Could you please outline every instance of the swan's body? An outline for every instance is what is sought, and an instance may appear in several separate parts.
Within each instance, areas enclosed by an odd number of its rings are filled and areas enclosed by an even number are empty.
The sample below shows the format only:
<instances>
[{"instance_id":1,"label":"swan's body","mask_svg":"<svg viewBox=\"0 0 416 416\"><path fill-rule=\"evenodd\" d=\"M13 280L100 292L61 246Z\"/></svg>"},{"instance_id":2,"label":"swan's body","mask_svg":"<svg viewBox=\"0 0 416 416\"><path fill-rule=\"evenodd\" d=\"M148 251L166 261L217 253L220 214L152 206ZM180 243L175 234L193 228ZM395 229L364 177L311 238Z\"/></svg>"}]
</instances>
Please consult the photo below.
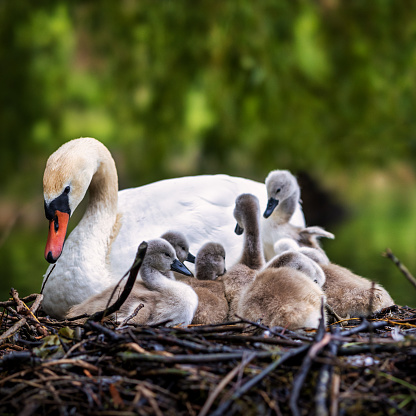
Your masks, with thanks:
<instances>
[{"instance_id":1,"label":"swan's body","mask_svg":"<svg viewBox=\"0 0 416 416\"><path fill-rule=\"evenodd\" d=\"M296 210L300 202L300 188L296 179L288 170L276 170L269 173L265 181L268 201L266 210L264 212L264 217L269 219L266 221L262 221L262 229L261 229L264 254L267 261L271 260L275 255L275 243L284 238L291 238L303 246L311 246L316 248L320 248L317 238L321 237L334 238L334 235L317 226L311 227L300 226L293 221Z\"/></svg>"},{"instance_id":2,"label":"swan's body","mask_svg":"<svg viewBox=\"0 0 416 416\"><path fill-rule=\"evenodd\" d=\"M137 324L144 324L151 325L169 320L168 327L180 324L189 325L192 320L198 304L198 298L194 290L184 283L176 281L166 276L169 271L174 270L179 271L177 265L180 264L180 270L184 267L178 260L172 246L163 239L149 240L147 251L140 270L141 281L136 282L129 296L117 314L117 320L122 321L132 314L139 304L143 302L144 306L130 322ZM71 308L67 316L68 318L77 316L85 313L89 315L106 307L115 287L112 286Z\"/></svg>"},{"instance_id":3,"label":"swan's body","mask_svg":"<svg viewBox=\"0 0 416 416\"><path fill-rule=\"evenodd\" d=\"M154 238L172 227L183 230L190 245L191 252L196 252L206 241L221 241L227 253L227 266L234 264L241 253L242 241L234 235L232 214L236 196L243 192L252 192L262 201L266 200L265 185L250 180L222 175L206 175L165 180L141 187L118 192L116 167L110 153L104 145L92 138L81 138L66 143L50 156L45 169L44 182L45 213L50 222L50 229L45 255L49 262L57 262L48 268L42 286L44 298L43 307L45 312L57 318L62 318L71 306L79 303L118 281L130 267L140 241ZM90 190L90 198L84 217L63 244L69 218L86 194ZM299 204L292 223L302 226L305 221Z\"/></svg>"}]
</instances>

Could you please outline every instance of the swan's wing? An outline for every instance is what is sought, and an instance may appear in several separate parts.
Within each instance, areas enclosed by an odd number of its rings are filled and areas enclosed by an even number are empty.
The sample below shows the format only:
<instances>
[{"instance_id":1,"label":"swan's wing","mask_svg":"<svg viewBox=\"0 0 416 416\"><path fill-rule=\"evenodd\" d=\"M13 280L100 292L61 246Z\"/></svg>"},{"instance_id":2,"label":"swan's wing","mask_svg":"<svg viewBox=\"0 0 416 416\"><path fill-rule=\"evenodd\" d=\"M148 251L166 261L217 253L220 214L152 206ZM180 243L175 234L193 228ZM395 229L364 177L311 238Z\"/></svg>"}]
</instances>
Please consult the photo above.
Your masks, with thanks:
<instances>
[{"instance_id":1,"label":"swan's wing","mask_svg":"<svg viewBox=\"0 0 416 416\"><path fill-rule=\"evenodd\" d=\"M219 242L225 247L227 268L239 260L242 250L243 236L238 236L234 233L235 221L233 214L236 197L242 193L251 193L258 197L261 210L264 211L267 201L266 189L264 184L246 179L221 175L202 175L160 181L142 187L120 191L119 196L118 208L122 215L122 226L112 246L110 256L111 267L116 276L125 272L130 266L138 246L141 241L158 237L168 230L178 230L184 233L189 242L191 252L196 253L203 244L209 241ZM295 221L304 224L303 214L299 206Z\"/></svg>"}]
</instances>

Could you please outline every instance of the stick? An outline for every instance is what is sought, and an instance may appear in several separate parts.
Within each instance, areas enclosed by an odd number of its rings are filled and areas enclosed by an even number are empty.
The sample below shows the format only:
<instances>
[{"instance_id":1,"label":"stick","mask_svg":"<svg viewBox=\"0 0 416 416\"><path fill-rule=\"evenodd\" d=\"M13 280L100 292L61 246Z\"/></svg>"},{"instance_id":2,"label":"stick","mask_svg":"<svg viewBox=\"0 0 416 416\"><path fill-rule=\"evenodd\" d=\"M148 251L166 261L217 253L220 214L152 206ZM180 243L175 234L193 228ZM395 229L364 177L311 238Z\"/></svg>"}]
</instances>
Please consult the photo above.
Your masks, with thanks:
<instances>
[{"instance_id":1,"label":"stick","mask_svg":"<svg viewBox=\"0 0 416 416\"><path fill-rule=\"evenodd\" d=\"M328 394L329 386L331 382L334 369L333 364L324 364L320 370L317 382L315 398L315 411L316 415L324 416L328 416L330 412L327 405L328 401ZM329 345L328 343L329 352L332 356L336 356L339 343L333 340L332 336ZM339 327L332 327L334 333L339 332Z\"/></svg>"},{"instance_id":2,"label":"stick","mask_svg":"<svg viewBox=\"0 0 416 416\"><path fill-rule=\"evenodd\" d=\"M322 348L328 343L330 339L330 335L328 333L328 337L324 337L325 333L324 299L322 299L321 304L321 317L318 329L317 330L315 338L315 343L311 346L309 351L305 358L299 371L296 375L293 381L293 387L289 402L289 405L293 415L296 416L301 416L301 413L298 407L297 402L299 397L300 391L303 385L307 375L313 362L313 359Z\"/></svg>"},{"instance_id":3,"label":"stick","mask_svg":"<svg viewBox=\"0 0 416 416\"><path fill-rule=\"evenodd\" d=\"M206 416L214 401L218 395L223 389L235 376L239 371L249 364L256 355L253 353L249 353L248 357L244 357L239 365L233 368L222 380L215 389L210 395L206 401L198 416Z\"/></svg>"},{"instance_id":4,"label":"stick","mask_svg":"<svg viewBox=\"0 0 416 416\"><path fill-rule=\"evenodd\" d=\"M6 339L13 335L16 332L27 323L28 318L23 317L18 321L10 328L2 334L0 336L0 345L4 343ZM38 325L37 329L40 329L40 332L43 332L43 335L47 335L47 329L42 326L34 315L36 312L43 298L43 295L39 294L29 310L31 317L35 318ZM17 292L12 289L15 296L18 296ZM23 303L20 299L18 300ZM9 308L8 306L5 308ZM27 305L26 306L27 309ZM46 334L45 333L46 330Z\"/></svg>"},{"instance_id":5,"label":"stick","mask_svg":"<svg viewBox=\"0 0 416 416\"><path fill-rule=\"evenodd\" d=\"M136 255L135 259L133 264L127 273L122 277L124 278L129 274L128 278L122 293L118 299L113 304L102 311L97 312L90 316L89 321L100 321L106 316L110 315L119 310L129 295L133 287L136 280L137 275L141 266L147 250L147 244L144 240L139 246Z\"/></svg>"},{"instance_id":6,"label":"stick","mask_svg":"<svg viewBox=\"0 0 416 416\"><path fill-rule=\"evenodd\" d=\"M274 329L267 327L269 326L263 325L263 324L248 320L239 316L240 315L235 314L235 316L241 320L241 321L257 327L264 330L268 331L272 334L282 338L283 339L289 340L290 338L273 330Z\"/></svg>"},{"instance_id":7,"label":"stick","mask_svg":"<svg viewBox=\"0 0 416 416\"><path fill-rule=\"evenodd\" d=\"M122 321L121 324L115 329L120 329L125 325L126 325L128 321L135 317L138 313L145 305L142 303L140 303L135 309L132 314L131 314Z\"/></svg>"},{"instance_id":8,"label":"stick","mask_svg":"<svg viewBox=\"0 0 416 416\"><path fill-rule=\"evenodd\" d=\"M295 348L290 350L284 354L278 359L273 362L256 376L254 377L242 386L234 393L230 399L225 402L220 406L217 409L211 416L221 416L225 414L227 410L231 403L239 398L257 384L270 373L276 369L280 365L289 359L306 351L309 347L309 345L302 345L301 347Z\"/></svg>"},{"instance_id":9,"label":"stick","mask_svg":"<svg viewBox=\"0 0 416 416\"><path fill-rule=\"evenodd\" d=\"M399 269L412 285L416 288L416 280L413 276L409 271L393 253L389 248L387 248L385 253L383 253L383 256L388 258L394 262Z\"/></svg>"}]
</instances>

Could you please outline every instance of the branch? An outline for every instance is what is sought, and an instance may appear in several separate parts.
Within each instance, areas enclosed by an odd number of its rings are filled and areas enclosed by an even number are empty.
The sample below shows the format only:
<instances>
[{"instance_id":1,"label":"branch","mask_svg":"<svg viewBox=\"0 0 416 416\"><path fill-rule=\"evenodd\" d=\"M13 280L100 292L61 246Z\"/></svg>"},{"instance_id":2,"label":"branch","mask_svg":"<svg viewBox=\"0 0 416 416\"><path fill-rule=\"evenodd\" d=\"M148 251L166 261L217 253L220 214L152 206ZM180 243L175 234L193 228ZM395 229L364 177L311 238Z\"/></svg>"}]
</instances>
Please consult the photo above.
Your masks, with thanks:
<instances>
[{"instance_id":1,"label":"branch","mask_svg":"<svg viewBox=\"0 0 416 416\"><path fill-rule=\"evenodd\" d=\"M135 259L133 264L127 273L122 277L124 278L129 274L127 281L123 290L119 298L110 306L105 309L105 310L94 313L87 321L100 321L106 316L108 316L119 310L123 304L130 294L136 280L137 275L142 264L146 253L148 244L144 240L139 246L136 255Z\"/></svg>"},{"instance_id":2,"label":"branch","mask_svg":"<svg viewBox=\"0 0 416 416\"><path fill-rule=\"evenodd\" d=\"M416 288L416 280L410 272L392 252L389 248L388 248L384 254L383 252L383 256L388 258L392 260L403 274L414 287Z\"/></svg>"}]
</instances>

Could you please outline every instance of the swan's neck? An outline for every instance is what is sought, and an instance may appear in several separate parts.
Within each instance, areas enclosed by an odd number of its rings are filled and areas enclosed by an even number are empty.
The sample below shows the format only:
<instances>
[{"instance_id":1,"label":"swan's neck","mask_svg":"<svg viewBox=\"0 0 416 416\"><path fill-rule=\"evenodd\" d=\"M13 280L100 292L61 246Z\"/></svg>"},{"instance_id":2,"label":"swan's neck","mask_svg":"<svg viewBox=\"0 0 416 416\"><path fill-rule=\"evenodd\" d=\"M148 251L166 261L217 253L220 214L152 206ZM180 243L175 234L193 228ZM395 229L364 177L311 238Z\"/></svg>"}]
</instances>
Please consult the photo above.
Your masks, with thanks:
<instances>
[{"instance_id":1,"label":"swan's neck","mask_svg":"<svg viewBox=\"0 0 416 416\"><path fill-rule=\"evenodd\" d=\"M88 221L93 221L95 217L97 221L100 221L100 217L112 218L112 227L114 224L117 211L118 189L118 181L116 169L113 159L103 156L98 158L97 169L91 180L89 188L89 202L84 217L90 217Z\"/></svg>"},{"instance_id":2,"label":"swan's neck","mask_svg":"<svg viewBox=\"0 0 416 416\"><path fill-rule=\"evenodd\" d=\"M80 222L67 239L64 249L71 250L74 254L78 251L78 261L81 262L92 263L93 259L96 265L106 267L106 258L109 251L112 237L112 232L116 222L117 216L118 182L117 173L114 161L107 149L98 147L94 153L95 160L91 159L91 163L96 164L97 167L92 176L89 187L89 202L83 217ZM103 278L107 277L110 278L108 271L99 270L104 274Z\"/></svg>"},{"instance_id":3,"label":"swan's neck","mask_svg":"<svg viewBox=\"0 0 416 416\"><path fill-rule=\"evenodd\" d=\"M143 282L148 289L160 292L164 292L174 290L175 286L175 280L170 279L163 274L159 271L149 265L143 264L141 267L140 274L142 278Z\"/></svg>"},{"instance_id":4,"label":"swan's neck","mask_svg":"<svg viewBox=\"0 0 416 416\"><path fill-rule=\"evenodd\" d=\"M260 224L259 213L257 213L251 217L253 218L246 218L244 226L244 242L243 253L241 258L240 263L244 264L252 269L258 269L262 267L264 263L263 251L260 233Z\"/></svg>"},{"instance_id":5,"label":"swan's neck","mask_svg":"<svg viewBox=\"0 0 416 416\"><path fill-rule=\"evenodd\" d=\"M289 222L295 211L300 197L300 192L297 187L291 195L280 203L273 213L275 217L278 217L280 222L283 223Z\"/></svg>"}]
</instances>

